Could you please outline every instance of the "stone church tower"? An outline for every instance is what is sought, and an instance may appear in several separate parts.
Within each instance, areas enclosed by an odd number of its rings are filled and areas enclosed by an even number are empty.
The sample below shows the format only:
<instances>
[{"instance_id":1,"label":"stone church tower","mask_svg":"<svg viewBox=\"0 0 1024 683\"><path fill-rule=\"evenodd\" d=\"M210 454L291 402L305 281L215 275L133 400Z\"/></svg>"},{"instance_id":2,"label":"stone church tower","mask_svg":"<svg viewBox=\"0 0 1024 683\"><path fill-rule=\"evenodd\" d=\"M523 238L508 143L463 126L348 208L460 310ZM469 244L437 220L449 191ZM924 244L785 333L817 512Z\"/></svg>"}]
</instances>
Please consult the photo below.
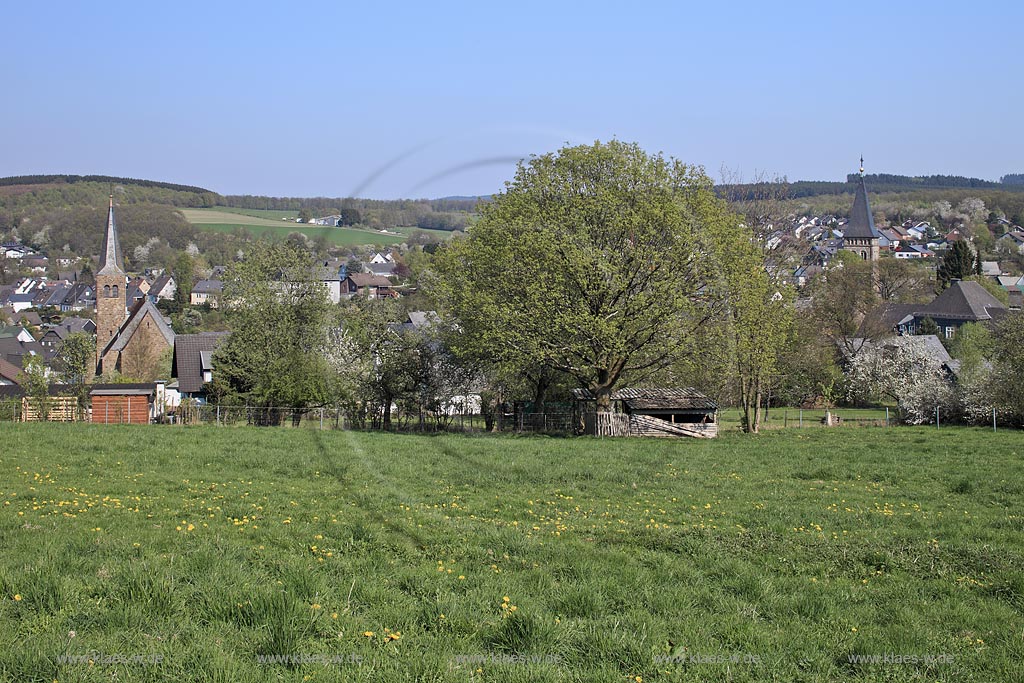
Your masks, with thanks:
<instances>
[{"instance_id":1,"label":"stone church tower","mask_svg":"<svg viewBox=\"0 0 1024 683\"><path fill-rule=\"evenodd\" d=\"M100 363L103 351L114 337L127 317L126 298L126 277L116 229L112 194L111 194L106 228L95 279L96 305L96 356L97 372L100 373Z\"/></svg>"},{"instance_id":2,"label":"stone church tower","mask_svg":"<svg viewBox=\"0 0 1024 683\"><path fill-rule=\"evenodd\" d=\"M843 228L843 249L854 253L858 258L872 262L878 261L880 254L879 239L880 235L875 226L865 187L863 161L862 157L859 178L857 184L854 202L852 207L849 221Z\"/></svg>"}]
</instances>

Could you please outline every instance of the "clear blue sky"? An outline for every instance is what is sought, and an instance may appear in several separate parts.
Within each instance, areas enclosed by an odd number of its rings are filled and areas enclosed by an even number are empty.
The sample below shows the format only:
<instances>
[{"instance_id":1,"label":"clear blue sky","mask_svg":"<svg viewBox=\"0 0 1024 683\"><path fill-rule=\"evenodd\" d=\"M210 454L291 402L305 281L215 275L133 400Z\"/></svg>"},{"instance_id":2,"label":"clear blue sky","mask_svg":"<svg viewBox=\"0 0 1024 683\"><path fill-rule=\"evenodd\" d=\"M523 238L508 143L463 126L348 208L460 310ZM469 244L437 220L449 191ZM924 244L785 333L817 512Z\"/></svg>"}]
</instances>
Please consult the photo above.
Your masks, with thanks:
<instances>
[{"instance_id":1,"label":"clear blue sky","mask_svg":"<svg viewBox=\"0 0 1024 683\"><path fill-rule=\"evenodd\" d=\"M842 179L863 152L869 172L969 175L993 179L1024 170L1024 53L1019 46L1024 9L1016 2L901 2L563 3L551 1L511 3L265 2L11 2L3 10L0 175L60 172L138 177L205 186L223 193L393 197L490 193L513 175L514 158L614 136L704 166L714 178L723 164L749 178L759 170L793 179Z\"/></svg>"}]
</instances>

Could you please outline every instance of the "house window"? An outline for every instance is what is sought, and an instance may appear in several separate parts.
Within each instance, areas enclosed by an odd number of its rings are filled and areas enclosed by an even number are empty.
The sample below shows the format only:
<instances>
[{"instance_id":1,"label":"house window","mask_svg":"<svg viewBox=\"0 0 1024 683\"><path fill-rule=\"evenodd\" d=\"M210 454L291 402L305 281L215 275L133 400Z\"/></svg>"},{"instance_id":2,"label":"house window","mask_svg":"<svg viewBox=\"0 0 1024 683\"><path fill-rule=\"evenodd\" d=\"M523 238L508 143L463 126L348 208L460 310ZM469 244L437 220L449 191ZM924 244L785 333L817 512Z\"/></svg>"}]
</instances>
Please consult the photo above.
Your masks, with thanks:
<instances>
[{"instance_id":1,"label":"house window","mask_svg":"<svg viewBox=\"0 0 1024 683\"><path fill-rule=\"evenodd\" d=\"M110 286L108 285L104 285L103 291L104 295L104 297L110 297Z\"/></svg>"},{"instance_id":2,"label":"house window","mask_svg":"<svg viewBox=\"0 0 1024 683\"><path fill-rule=\"evenodd\" d=\"M118 285L113 285L112 288L112 296L116 298L119 294L118 293Z\"/></svg>"},{"instance_id":3,"label":"house window","mask_svg":"<svg viewBox=\"0 0 1024 683\"><path fill-rule=\"evenodd\" d=\"M955 327L948 326L944 328L944 334L946 339L950 339L954 337Z\"/></svg>"},{"instance_id":4,"label":"house window","mask_svg":"<svg viewBox=\"0 0 1024 683\"><path fill-rule=\"evenodd\" d=\"M861 252L862 260L867 260L867 255L865 251L863 251Z\"/></svg>"}]
</instances>

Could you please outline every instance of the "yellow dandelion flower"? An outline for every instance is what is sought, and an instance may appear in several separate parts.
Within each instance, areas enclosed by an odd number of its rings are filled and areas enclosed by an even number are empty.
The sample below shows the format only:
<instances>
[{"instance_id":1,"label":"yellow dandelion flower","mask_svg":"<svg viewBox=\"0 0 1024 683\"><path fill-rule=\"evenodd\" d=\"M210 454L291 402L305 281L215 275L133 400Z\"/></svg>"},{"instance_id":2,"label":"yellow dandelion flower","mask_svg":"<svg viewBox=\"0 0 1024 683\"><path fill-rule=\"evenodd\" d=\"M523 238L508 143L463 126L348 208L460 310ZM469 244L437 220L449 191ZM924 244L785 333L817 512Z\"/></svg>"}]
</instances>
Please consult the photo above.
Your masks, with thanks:
<instances>
[{"instance_id":1,"label":"yellow dandelion flower","mask_svg":"<svg viewBox=\"0 0 1024 683\"><path fill-rule=\"evenodd\" d=\"M313 603L310 607L314 610L319 610L321 609L321 605L318 603Z\"/></svg>"},{"instance_id":2,"label":"yellow dandelion flower","mask_svg":"<svg viewBox=\"0 0 1024 683\"><path fill-rule=\"evenodd\" d=\"M22 600L22 596L19 594L15 594L12 598L16 601L20 601Z\"/></svg>"},{"instance_id":3,"label":"yellow dandelion flower","mask_svg":"<svg viewBox=\"0 0 1024 683\"><path fill-rule=\"evenodd\" d=\"M375 635L374 632L370 631L365 631L363 634L364 636L368 638L372 638Z\"/></svg>"},{"instance_id":4,"label":"yellow dandelion flower","mask_svg":"<svg viewBox=\"0 0 1024 683\"><path fill-rule=\"evenodd\" d=\"M331 618L335 620L337 620L339 616L337 612L333 612L331 615Z\"/></svg>"}]
</instances>

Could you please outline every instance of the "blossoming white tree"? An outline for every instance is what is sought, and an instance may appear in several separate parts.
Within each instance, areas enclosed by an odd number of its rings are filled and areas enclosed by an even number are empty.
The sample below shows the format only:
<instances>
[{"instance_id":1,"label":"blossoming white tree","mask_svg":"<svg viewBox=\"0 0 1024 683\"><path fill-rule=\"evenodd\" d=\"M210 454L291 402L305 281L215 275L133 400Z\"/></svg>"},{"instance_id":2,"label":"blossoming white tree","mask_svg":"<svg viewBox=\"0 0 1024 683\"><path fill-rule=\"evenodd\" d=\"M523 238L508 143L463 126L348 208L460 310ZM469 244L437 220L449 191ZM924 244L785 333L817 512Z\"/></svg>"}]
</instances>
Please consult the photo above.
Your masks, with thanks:
<instances>
[{"instance_id":1,"label":"blossoming white tree","mask_svg":"<svg viewBox=\"0 0 1024 683\"><path fill-rule=\"evenodd\" d=\"M930 352L923 337L894 337L882 343L865 346L852 359L848 374L851 397L857 398L877 397L894 401L897 405L901 419L910 424L922 424L934 419L936 409L950 410L954 402L954 393L944 364Z\"/></svg>"}]
</instances>

